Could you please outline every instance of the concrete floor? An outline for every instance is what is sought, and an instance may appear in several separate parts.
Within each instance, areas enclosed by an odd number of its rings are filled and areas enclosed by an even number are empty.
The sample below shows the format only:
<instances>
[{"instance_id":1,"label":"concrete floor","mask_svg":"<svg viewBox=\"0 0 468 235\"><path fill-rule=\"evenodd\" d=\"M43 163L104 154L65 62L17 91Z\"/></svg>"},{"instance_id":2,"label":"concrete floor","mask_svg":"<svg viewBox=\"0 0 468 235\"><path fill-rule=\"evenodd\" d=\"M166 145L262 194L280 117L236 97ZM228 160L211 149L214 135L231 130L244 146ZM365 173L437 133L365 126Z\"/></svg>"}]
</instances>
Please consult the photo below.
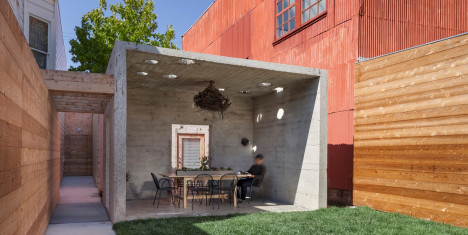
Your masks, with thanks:
<instances>
[{"instance_id":1,"label":"concrete floor","mask_svg":"<svg viewBox=\"0 0 468 235\"><path fill-rule=\"evenodd\" d=\"M84 234L88 235L93 234L115 234L112 229L112 224L102 204L95 184L91 176L65 176L61 182L60 195L60 199L52 216L46 235L67 234L79 235Z\"/></svg>"},{"instance_id":2,"label":"concrete floor","mask_svg":"<svg viewBox=\"0 0 468 235\"><path fill-rule=\"evenodd\" d=\"M217 206L217 200L215 200L215 210L210 206L206 206L204 201L201 205L198 201L194 205L194 210L191 209L191 200L188 201L187 209L183 209L182 204L180 208L172 205L169 198L161 199L159 208L152 206L153 200L127 200L127 220L143 219L150 218L163 218L185 216L183 217L192 216L225 215L230 214L242 214L260 212L284 212L307 211L308 209L292 205L289 205L267 201L264 204L261 199L254 200L249 204L245 201L239 204L239 208L235 208L231 205L230 207L228 200L221 204L219 210Z\"/></svg>"}]
</instances>

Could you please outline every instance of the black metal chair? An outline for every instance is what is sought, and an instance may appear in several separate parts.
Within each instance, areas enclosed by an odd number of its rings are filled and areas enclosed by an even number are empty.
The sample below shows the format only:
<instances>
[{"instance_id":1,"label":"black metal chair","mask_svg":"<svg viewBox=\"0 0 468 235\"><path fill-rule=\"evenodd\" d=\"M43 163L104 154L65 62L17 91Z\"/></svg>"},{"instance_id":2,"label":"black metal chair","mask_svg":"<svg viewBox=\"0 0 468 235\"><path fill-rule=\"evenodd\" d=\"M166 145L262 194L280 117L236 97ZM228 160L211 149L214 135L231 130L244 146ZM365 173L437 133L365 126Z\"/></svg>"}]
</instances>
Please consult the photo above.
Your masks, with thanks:
<instances>
[{"instance_id":1,"label":"black metal chair","mask_svg":"<svg viewBox=\"0 0 468 235\"><path fill-rule=\"evenodd\" d=\"M174 197L176 193L176 187L174 187L174 183L172 180L165 178L158 179L154 173L151 173L151 175L155 184L156 188L156 191L153 203L153 207L158 196L158 201L157 208L159 208L160 201L161 197L161 193L164 191L169 191L169 190L174 194L172 195L171 196L171 203L173 203Z\"/></svg>"},{"instance_id":2,"label":"black metal chair","mask_svg":"<svg viewBox=\"0 0 468 235\"><path fill-rule=\"evenodd\" d=\"M222 176L221 177L217 184L213 186L213 190L218 193L218 210L219 208L221 198L221 194L226 193L230 194L229 200L231 206L232 200L232 198L236 196L235 194L234 196L235 189L237 185L238 179L236 175L234 174L226 174ZM239 204L236 205L239 207Z\"/></svg>"},{"instance_id":3,"label":"black metal chair","mask_svg":"<svg viewBox=\"0 0 468 235\"><path fill-rule=\"evenodd\" d=\"M208 194L210 198L209 203L213 205L213 210L214 208L214 204L212 203L213 187L213 178L211 175L207 174L201 174L197 176L196 176L188 188L192 193L192 211L194 207L195 193L198 195L202 195L205 194L205 199L207 205L208 203Z\"/></svg>"},{"instance_id":4,"label":"black metal chair","mask_svg":"<svg viewBox=\"0 0 468 235\"><path fill-rule=\"evenodd\" d=\"M263 203L265 202L264 199L263 195L262 186L261 188L263 181L264 177L263 176L260 178L254 178L254 179L251 184L251 185L247 187L247 191L249 192L248 196L250 200L248 200L248 203L249 205L251 200L252 202L253 195L252 197L253 192L252 187L254 188L258 188L260 192L260 193Z\"/></svg>"}]
</instances>

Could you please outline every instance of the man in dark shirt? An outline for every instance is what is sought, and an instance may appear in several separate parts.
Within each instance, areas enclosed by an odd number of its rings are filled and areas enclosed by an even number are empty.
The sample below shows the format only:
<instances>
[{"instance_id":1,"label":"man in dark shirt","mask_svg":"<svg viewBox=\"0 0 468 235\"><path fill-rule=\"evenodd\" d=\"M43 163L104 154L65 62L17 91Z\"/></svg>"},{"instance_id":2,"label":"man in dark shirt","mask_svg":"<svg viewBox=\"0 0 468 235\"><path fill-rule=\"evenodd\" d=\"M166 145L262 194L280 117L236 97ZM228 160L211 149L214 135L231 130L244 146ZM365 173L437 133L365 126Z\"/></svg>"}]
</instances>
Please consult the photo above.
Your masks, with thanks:
<instances>
[{"instance_id":1,"label":"man in dark shirt","mask_svg":"<svg viewBox=\"0 0 468 235\"><path fill-rule=\"evenodd\" d=\"M264 175L266 170L264 166L263 165L263 158L264 158L262 154L258 154L255 158L255 164L251 166L249 170L247 172L251 174L248 178L246 178L239 180L237 185L241 188L241 193L239 203L243 200L245 200L247 192L247 188L251 186L254 179L258 178L259 180L263 180Z\"/></svg>"}]
</instances>

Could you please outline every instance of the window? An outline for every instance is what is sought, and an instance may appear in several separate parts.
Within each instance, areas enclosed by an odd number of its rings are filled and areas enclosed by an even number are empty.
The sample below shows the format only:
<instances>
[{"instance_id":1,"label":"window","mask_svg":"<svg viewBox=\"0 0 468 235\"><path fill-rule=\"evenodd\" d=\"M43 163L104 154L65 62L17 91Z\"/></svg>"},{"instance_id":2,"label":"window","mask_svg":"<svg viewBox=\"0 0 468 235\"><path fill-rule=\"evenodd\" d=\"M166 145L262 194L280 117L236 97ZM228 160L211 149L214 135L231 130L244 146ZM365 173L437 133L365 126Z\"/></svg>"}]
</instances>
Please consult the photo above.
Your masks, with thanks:
<instances>
[{"instance_id":1,"label":"window","mask_svg":"<svg viewBox=\"0 0 468 235\"><path fill-rule=\"evenodd\" d=\"M276 38L280 38L285 35L292 31L297 27L299 27L318 17L320 15L326 11L326 0L276 0ZM296 18L296 9L301 9L297 14Z\"/></svg>"},{"instance_id":2,"label":"window","mask_svg":"<svg viewBox=\"0 0 468 235\"><path fill-rule=\"evenodd\" d=\"M172 124L171 164L172 169L191 168L200 168L202 158L206 156L209 163L209 159L210 127L207 125L192 125L176 124Z\"/></svg>"},{"instance_id":3,"label":"window","mask_svg":"<svg viewBox=\"0 0 468 235\"><path fill-rule=\"evenodd\" d=\"M311 19L313 19L326 10L326 0L302 0L302 23L304 23L310 20Z\"/></svg>"},{"instance_id":4,"label":"window","mask_svg":"<svg viewBox=\"0 0 468 235\"><path fill-rule=\"evenodd\" d=\"M48 42L49 38L49 30L48 23L31 16L30 15L29 22L29 44L35 58L40 68L45 69L47 68Z\"/></svg>"},{"instance_id":5,"label":"window","mask_svg":"<svg viewBox=\"0 0 468 235\"><path fill-rule=\"evenodd\" d=\"M178 139L178 168L200 168L201 164L201 161L204 156L205 152L204 150L205 146L205 136L202 134L179 134Z\"/></svg>"},{"instance_id":6,"label":"window","mask_svg":"<svg viewBox=\"0 0 468 235\"><path fill-rule=\"evenodd\" d=\"M279 38L284 35L291 31L295 28L295 0L277 0L276 24L277 38Z\"/></svg>"}]
</instances>

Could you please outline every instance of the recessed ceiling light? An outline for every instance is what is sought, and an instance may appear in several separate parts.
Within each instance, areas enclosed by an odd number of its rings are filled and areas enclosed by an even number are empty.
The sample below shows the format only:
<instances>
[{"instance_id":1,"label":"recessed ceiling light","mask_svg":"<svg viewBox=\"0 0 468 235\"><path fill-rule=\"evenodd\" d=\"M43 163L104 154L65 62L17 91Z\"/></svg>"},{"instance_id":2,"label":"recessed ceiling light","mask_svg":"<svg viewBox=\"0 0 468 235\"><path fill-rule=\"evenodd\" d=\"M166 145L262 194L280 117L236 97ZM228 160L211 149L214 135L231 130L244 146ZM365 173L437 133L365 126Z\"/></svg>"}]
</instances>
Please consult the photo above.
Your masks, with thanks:
<instances>
[{"instance_id":1,"label":"recessed ceiling light","mask_svg":"<svg viewBox=\"0 0 468 235\"><path fill-rule=\"evenodd\" d=\"M260 83L259 86L264 87L268 87L272 85L271 83L263 82L264 83Z\"/></svg>"},{"instance_id":2,"label":"recessed ceiling light","mask_svg":"<svg viewBox=\"0 0 468 235\"><path fill-rule=\"evenodd\" d=\"M257 150L257 146L255 146L252 148L253 152L256 152Z\"/></svg>"},{"instance_id":3,"label":"recessed ceiling light","mask_svg":"<svg viewBox=\"0 0 468 235\"><path fill-rule=\"evenodd\" d=\"M284 112L284 109L280 108L277 113L277 119L281 120L283 118L285 110Z\"/></svg>"},{"instance_id":4,"label":"recessed ceiling light","mask_svg":"<svg viewBox=\"0 0 468 235\"><path fill-rule=\"evenodd\" d=\"M148 73L146 72L137 72L137 75L144 76L148 75Z\"/></svg>"},{"instance_id":5,"label":"recessed ceiling light","mask_svg":"<svg viewBox=\"0 0 468 235\"><path fill-rule=\"evenodd\" d=\"M162 77L169 79L176 79L178 76L174 74L167 74L169 75L165 75Z\"/></svg>"},{"instance_id":6,"label":"recessed ceiling light","mask_svg":"<svg viewBox=\"0 0 468 235\"><path fill-rule=\"evenodd\" d=\"M278 93L282 92L284 89L283 87L279 87L272 89L274 90Z\"/></svg>"},{"instance_id":7,"label":"recessed ceiling light","mask_svg":"<svg viewBox=\"0 0 468 235\"><path fill-rule=\"evenodd\" d=\"M179 58L178 63L182 64L189 65L195 64L195 61L190 59L188 59L182 58L184 59L180 59Z\"/></svg>"},{"instance_id":8,"label":"recessed ceiling light","mask_svg":"<svg viewBox=\"0 0 468 235\"><path fill-rule=\"evenodd\" d=\"M241 94L249 94L250 92L251 91L243 90L239 92L243 93Z\"/></svg>"},{"instance_id":9,"label":"recessed ceiling light","mask_svg":"<svg viewBox=\"0 0 468 235\"><path fill-rule=\"evenodd\" d=\"M225 91L225 88L218 88L218 90L222 92Z\"/></svg>"},{"instance_id":10,"label":"recessed ceiling light","mask_svg":"<svg viewBox=\"0 0 468 235\"><path fill-rule=\"evenodd\" d=\"M153 64L153 65L158 63L158 61L156 60L145 60L145 62L149 64Z\"/></svg>"}]
</instances>

